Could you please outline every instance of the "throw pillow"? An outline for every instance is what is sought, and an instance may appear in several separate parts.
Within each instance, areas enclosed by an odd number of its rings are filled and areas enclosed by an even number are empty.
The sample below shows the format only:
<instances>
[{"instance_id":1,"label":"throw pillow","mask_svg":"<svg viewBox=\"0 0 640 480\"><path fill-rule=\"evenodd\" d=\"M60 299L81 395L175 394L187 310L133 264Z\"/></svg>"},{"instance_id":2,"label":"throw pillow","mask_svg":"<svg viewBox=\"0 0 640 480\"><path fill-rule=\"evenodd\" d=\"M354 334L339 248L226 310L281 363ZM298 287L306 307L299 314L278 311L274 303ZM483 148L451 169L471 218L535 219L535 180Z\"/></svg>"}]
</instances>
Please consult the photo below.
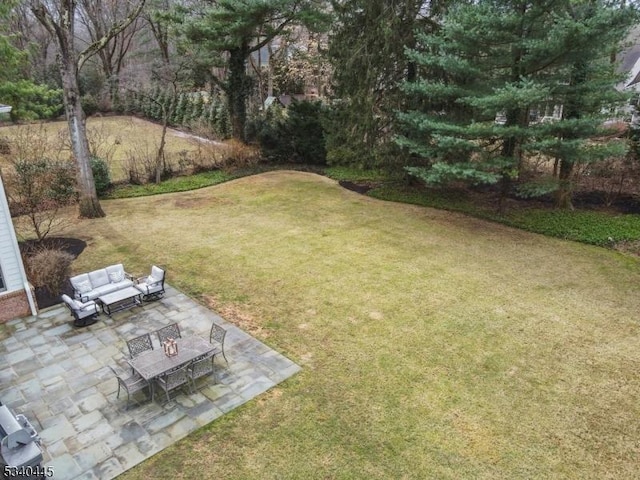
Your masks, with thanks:
<instances>
[{"instance_id":1,"label":"throw pillow","mask_svg":"<svg viewBox=\"0 0 640 480\"><path fill-rule=\"evenodd\" d=\"M92 290L92 286L90 282L91 281L86 280L86 281L79 282L77 285L77 289L80 294L83 294L88 292Z\"/></svg>"},{"instance_id":2,"label":"throw pillow","mask_svg":"<svg viewBox=\"0 0 640 480\"><path fill-rule=\"evenodd\" d=\"M113 272L109 273L109 276L111 283L116 283L121 282L124 278L124 272L120 271L115 271L117 272Z\"/></svg>"},{"instance_id":3,"label":"throw pillow","mask_svg":"<svg viewBox=\"0 0 640 480\"><path fill-rule=\"evenodd\" d=\"M151 275L150 274L147 278L146 283L149 285L151 285L159 281L156 279Z\"/></svg>"}]
</instances>

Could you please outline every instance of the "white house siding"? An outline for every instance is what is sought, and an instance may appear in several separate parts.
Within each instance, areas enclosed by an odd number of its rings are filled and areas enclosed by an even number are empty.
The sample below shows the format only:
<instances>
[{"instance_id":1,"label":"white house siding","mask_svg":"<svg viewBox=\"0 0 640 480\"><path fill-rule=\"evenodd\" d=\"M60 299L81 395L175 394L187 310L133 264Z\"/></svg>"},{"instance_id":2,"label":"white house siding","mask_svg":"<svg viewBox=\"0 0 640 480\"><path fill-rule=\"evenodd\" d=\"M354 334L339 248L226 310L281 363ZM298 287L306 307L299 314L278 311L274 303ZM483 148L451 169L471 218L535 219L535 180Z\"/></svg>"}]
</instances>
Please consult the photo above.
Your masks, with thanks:
<instances>
[{"instance_id":1,"label":"white house siding","mask_svg":"<svg viewBox=\"0 0 640 480\"><path fill-rule=\"evenodd\" d=\"M7 292L24 289L24 280L22 276L19 261L20 261L16 256L14 245L15 240L12 227L10 226L11 220L6 211L6 199L3 188L0 184L1 203L0 208L0 266L7 289Z\"/></svg>"},{"instance_id":2,"label":"white house siding","mask_svg":"<svg viewBox=\"0 0 640 480\"><path fill-rule=\"evenodd\" d=\"M0 323L13 318L37 313L31 290L27 282L19 253L2 181L0 176L0 266L6 290L0 293Z\"/></svg>"}]
</instances>

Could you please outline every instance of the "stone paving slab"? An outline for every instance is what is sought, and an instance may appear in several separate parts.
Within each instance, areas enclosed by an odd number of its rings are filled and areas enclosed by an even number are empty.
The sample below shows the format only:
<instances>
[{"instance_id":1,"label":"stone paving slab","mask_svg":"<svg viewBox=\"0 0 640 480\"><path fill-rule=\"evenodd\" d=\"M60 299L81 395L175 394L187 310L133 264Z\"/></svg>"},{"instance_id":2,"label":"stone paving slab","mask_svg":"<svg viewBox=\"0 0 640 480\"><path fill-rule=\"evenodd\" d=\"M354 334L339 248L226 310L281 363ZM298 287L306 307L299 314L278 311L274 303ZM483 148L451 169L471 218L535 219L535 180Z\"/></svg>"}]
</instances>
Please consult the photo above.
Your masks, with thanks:
<instances>
[{"instance_id":1,"label":"stone paving slab","mask_svg":"<svg viewBox=\"0 0 640 480\"><path fill-rule=\"evenodd\" d=\"M71 326L71 318L66 308L60 306L45 310L37 316L7 321L13 332L12 336L0 342L0 400L18 414L23 413L38 431L42 439L44 465L53 467L55 479L111 479L196 430L261 394L299 371L299 366L170 286L166 286L166 295L160 300L114 314L111 318L104 315L92 326L78 329ZM220 355L215 358L216 374L198 381L198 391L191 394L187 388L172 393L170 401L162 394L152 403L143 391L135 395L130 407L126 409L126 392L116 399L117 381L107 366L125 366L128 355L126 341L144 333L149 333L177 321L183 336L195 335L207 339L213 321L226 329L225 352L229 364ZM159 348L157 337L152 335L155 347Z\"/></svg>"}]
</instances>

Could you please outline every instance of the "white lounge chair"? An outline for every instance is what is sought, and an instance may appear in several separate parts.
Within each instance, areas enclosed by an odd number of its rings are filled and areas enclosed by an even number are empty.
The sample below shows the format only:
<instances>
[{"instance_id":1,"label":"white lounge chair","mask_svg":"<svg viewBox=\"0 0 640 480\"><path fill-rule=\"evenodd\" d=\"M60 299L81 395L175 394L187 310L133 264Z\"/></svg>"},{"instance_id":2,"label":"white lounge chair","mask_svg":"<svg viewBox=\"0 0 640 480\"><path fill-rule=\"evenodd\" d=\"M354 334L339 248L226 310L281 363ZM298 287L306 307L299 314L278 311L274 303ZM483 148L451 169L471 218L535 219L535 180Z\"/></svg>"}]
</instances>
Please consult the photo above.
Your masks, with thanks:
<instances>
[{"instance_id":1,"label":"white lounge chair","mask_svg":"<svg viewBox=\"0 0 640 480\"><path fill-rule=\"evenodd\" d=\"M68 295L64 294L61 297L63 301L75 319L73 324L77 327L82 327L90 325L97 321L97 316L99 312L97 304L92 300L85 302L78 300L71 299Z\"/></svg>"},{"instance_id":2,"label":"white lounge chair","mask_svg":"<svg viewBox=\"0 0 640 480\"><path fill-rule=\"evenodd\" d=\"M166 271L154 265L151 269L151 273L150 276L138 278L134 286L143 294L143 300L147 301L152 300L156 300L162 297L165 292L164 286L165 272Z\"/></svg>"}]
</instances>

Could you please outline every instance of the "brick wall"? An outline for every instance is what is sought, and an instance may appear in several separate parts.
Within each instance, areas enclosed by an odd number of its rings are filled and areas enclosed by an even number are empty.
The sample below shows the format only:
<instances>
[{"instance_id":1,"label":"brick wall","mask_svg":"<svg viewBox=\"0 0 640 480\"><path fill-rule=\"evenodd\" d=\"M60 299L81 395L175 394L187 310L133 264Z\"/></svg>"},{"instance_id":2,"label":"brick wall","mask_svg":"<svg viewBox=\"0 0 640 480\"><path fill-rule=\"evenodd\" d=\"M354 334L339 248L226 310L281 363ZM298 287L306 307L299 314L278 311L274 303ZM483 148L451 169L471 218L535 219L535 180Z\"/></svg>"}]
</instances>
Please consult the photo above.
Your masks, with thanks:
<instances>
[{"instance_id":1,"label":"brick wall","mask_svg":"<svg viewBox=\"0 0 640 480\"><path fill-rule=\"evenodd\" d=\"M7 293L0 293L0 324L15 318L29 316L31 313L27 296L25 290L20 290Z\"/></svg>"}]
</instances>

